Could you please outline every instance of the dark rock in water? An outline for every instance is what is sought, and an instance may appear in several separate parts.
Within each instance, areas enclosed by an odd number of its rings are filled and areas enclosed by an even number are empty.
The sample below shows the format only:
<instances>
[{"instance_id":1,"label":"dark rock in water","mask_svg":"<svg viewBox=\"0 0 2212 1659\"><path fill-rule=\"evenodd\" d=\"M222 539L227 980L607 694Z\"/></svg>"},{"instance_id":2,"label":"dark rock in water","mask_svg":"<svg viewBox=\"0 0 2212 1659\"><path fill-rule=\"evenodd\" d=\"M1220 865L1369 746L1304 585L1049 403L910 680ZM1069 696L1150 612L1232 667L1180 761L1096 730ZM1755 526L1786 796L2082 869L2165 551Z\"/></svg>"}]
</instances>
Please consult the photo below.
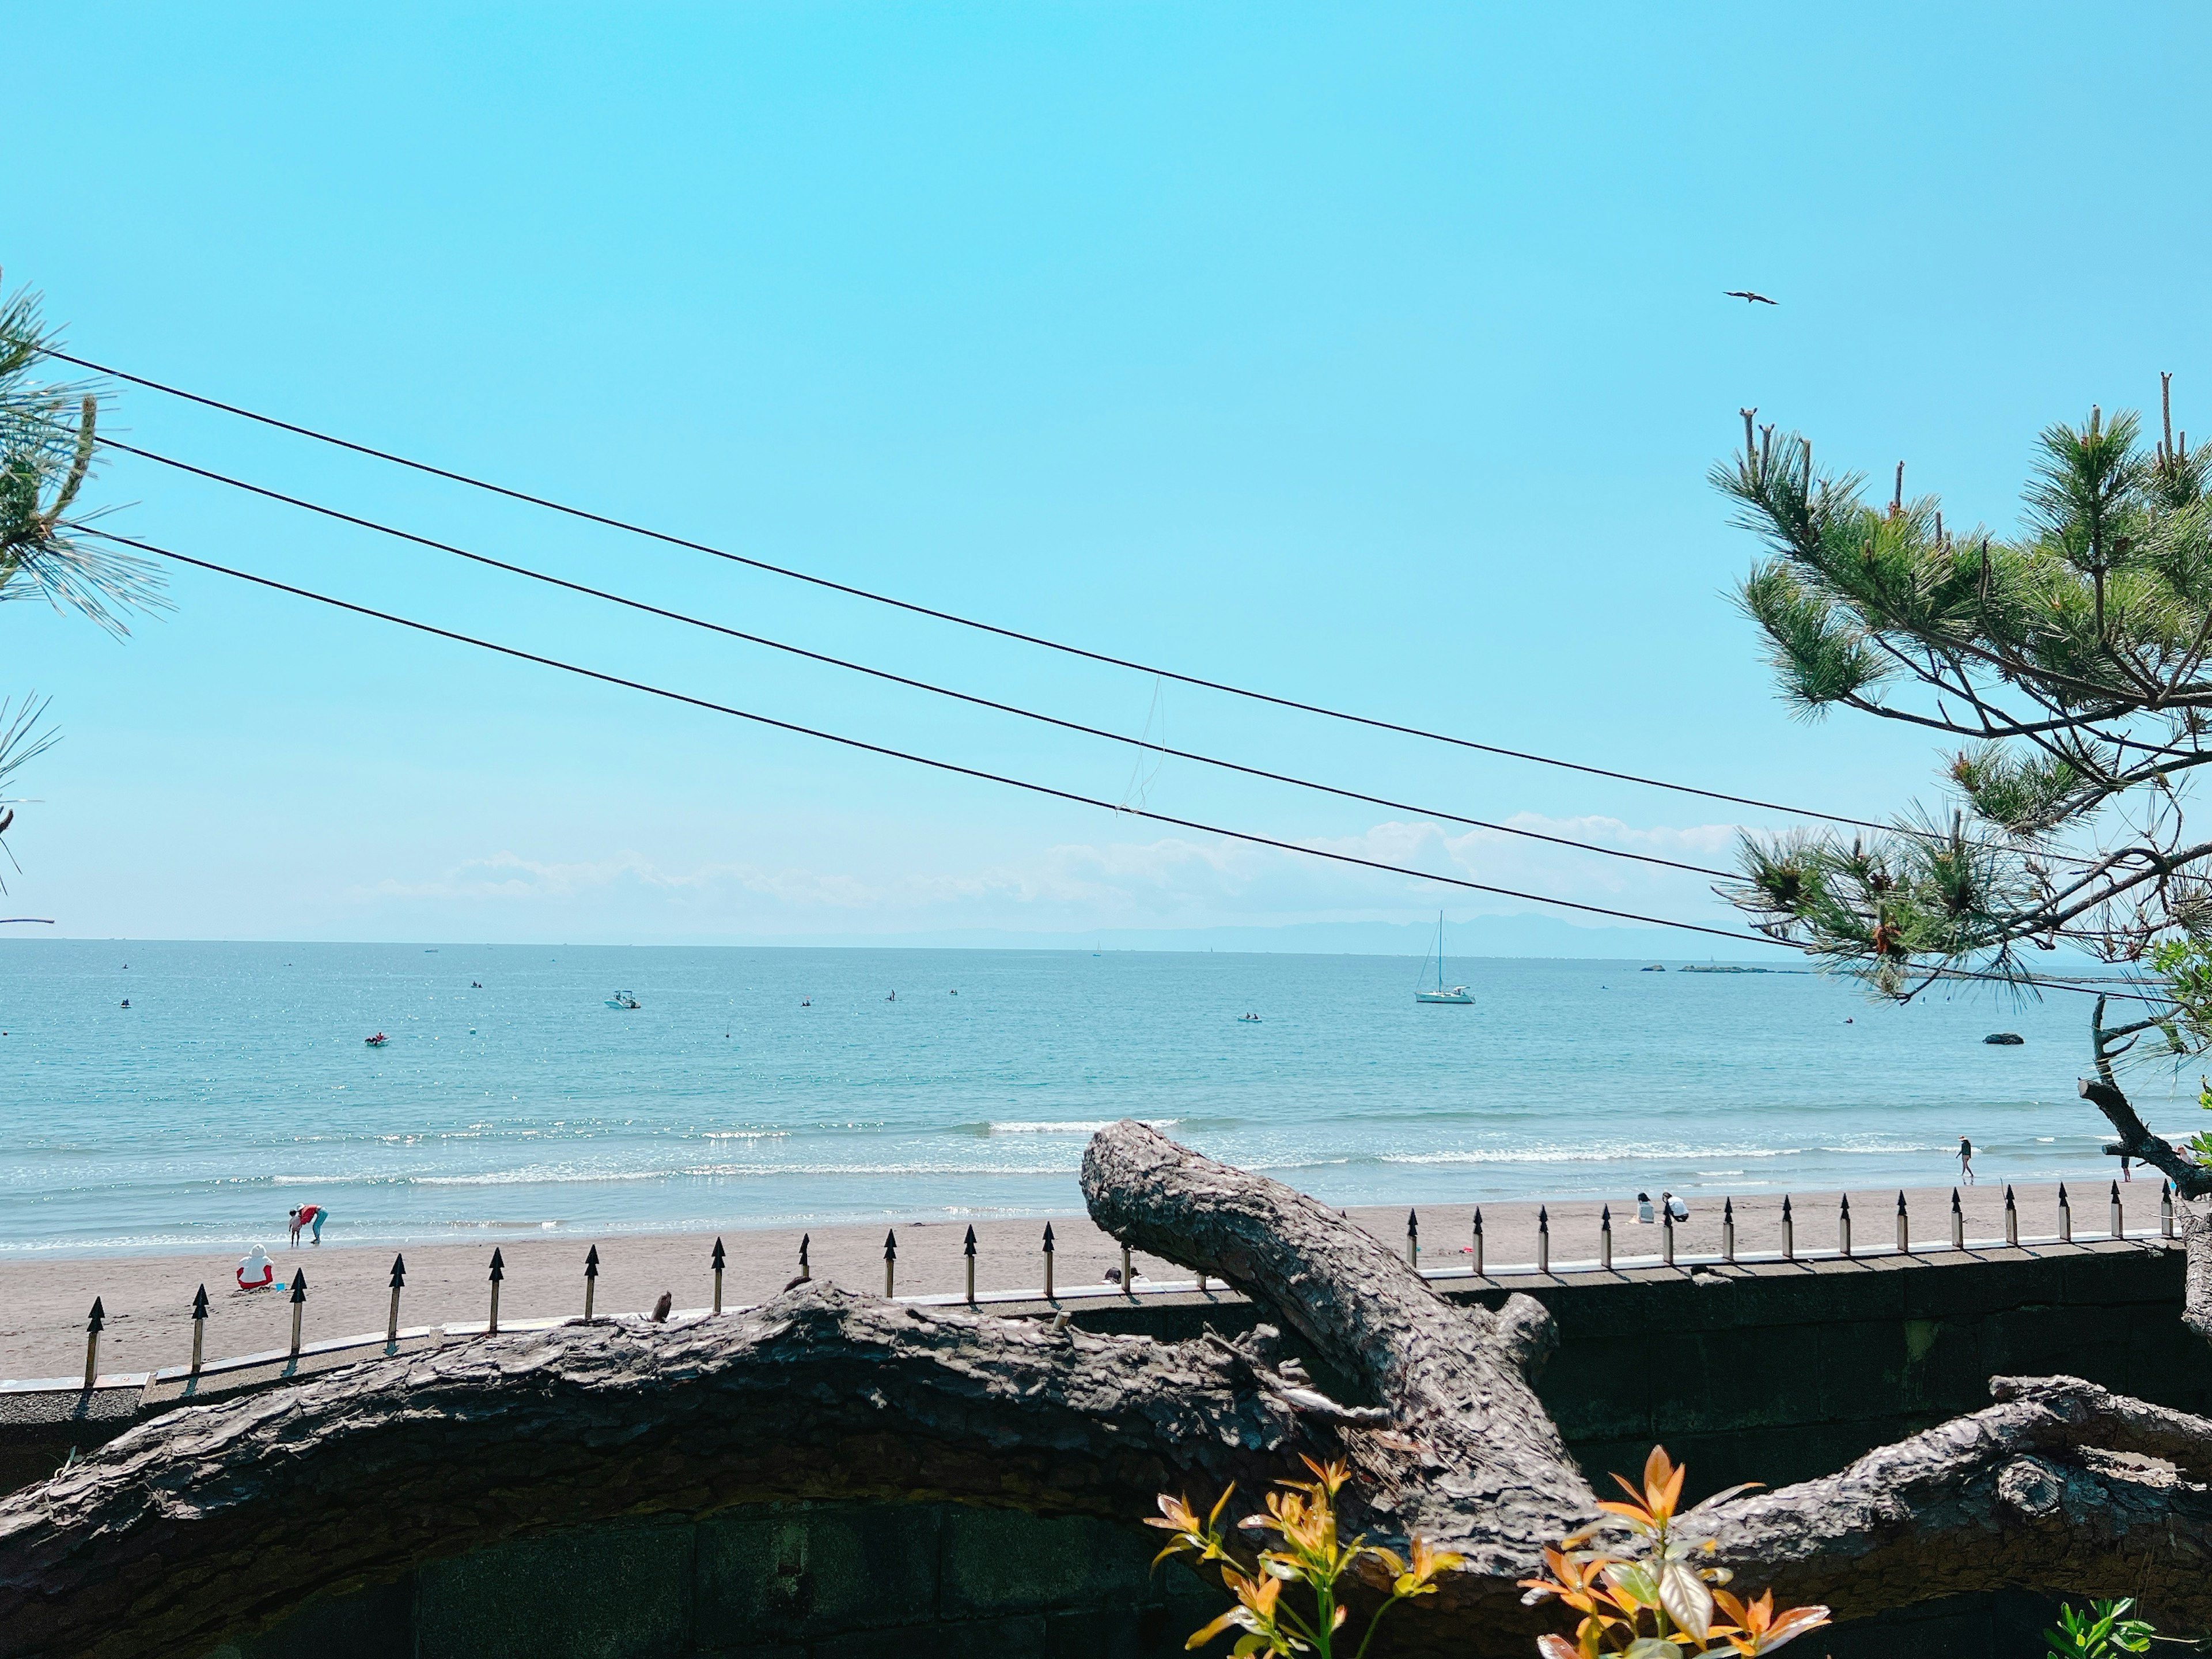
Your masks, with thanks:
<instances>
[{"instance_id":1,"label":"dark rock in water","mask_svg":"<svg viewBox=\"0 0 2212 1659\"><path fill-rule=\"evenodd\" d=\"M2025 1039L2019 1034L2008 1032L1998 1032L1988 1035L1983 1041L1987 1044L2007 1046L2019 1046L2024 1044Z\"/></svg>"},{"instance_id":2,"label":"dark rock in water","mask_svg":"<svg viewBox=\"0 0 2212 1659\"><path fill-rule=\"evenodd\" d=\"M1663 964L1654 964L1644 968L1639 971L1647 972L1663 972L1667 970Z\"/></svg>"}]
</instances>

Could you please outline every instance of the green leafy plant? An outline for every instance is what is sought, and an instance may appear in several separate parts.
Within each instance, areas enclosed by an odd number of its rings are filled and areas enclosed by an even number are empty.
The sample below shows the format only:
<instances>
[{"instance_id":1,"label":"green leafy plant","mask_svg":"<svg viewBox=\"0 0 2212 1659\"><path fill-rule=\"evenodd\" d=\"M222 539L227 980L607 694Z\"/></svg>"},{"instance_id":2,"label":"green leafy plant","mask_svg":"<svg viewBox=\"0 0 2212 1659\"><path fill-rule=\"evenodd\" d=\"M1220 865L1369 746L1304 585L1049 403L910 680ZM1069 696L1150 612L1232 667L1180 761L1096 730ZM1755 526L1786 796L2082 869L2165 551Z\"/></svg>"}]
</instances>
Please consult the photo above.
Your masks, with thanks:
<instances>
[{"instance_id":1,"label":"green leafy plant","mask_svg":"<svg viewBox=\"0 0 2212 1659\"><path fill-rule=\"evenodd\" d=\"M1747 1656L1768 1654L1830 1620L1824 1606L1777 1609L1771 1589L1747 1601L1724 1588L1734 1576L1729 1568L1698 1564L1715 1546L1686 1522L1749 1488L1732 1487L1678 1515L1686 1471L1656 1446L1645 1464L1641 1488L1616 1474L1628 1500L1601 1502L1604 1518L1545 1552L1552 1577L1522 1581L1534 1601L1554 1598L1582 1615L1572 1640L1550 1633L1537 1638L1542 1659L1683 1659L1684 1655L1724 1654ZM1632 1553L1588 1547L1595 1537L1625 1531L1633 1541Z\"/></svg>"},{"instance_id":2,"label":"green leafy plant","mask_svg":"<svg viewBox=\"0 0 2212 1659\"><path fill-rule=\"evenodd\" d=\"M2058 1626L2045 1632L2049 1659L2114 1659L2118 1655L2146 1652L2156 1638L2154 1626L2144 1620L2126 1617L2135 1606L2133 1598L2093 1601L2087 1612L2080 1612L2069 1604L2062 1606Z\"/></svg>"},{"instance_id":3,"label":"green leafy plant","mask_svg":"<svg viewBox=\"0 0 2212 1659\"><path fill-rule=\"evenodd\" d=\"M1160 1493L1161 1517L1147 1517L1147 1524L1176 1534L1153 1562L1188 1554L1200 1563L1215 1562L1237 1604L1191 1636L1185 1647L1194 1650L1231 1628L1243 1631L1231 1650L1234 1656L1315 1654L1321 1659L1335 1659L1338 1635L1349 1616L1338 1591L1341 1581L1363 1559L1379 1564L1389 1579L1388 1596L1371 1616L1353 1656L1364 1656L1383 1614L1398 1602L1435 1592L1434 1576L1462 1563L1459 1554L1436 1550L1419 1536L1409 1540L1409 1559L1356 1535L1347 1541L1340 1537L1337 1497L1351 1476L1347 1464L1302 1458L1314 1480L1279 1481L1280 1490L1267 1494L1264 1510L1241 1519L1237 1528L1273 1536L1249 1569L1233 1554L1218 1522L1235 1490L1232 1483L1202 1520L1184 1498ZM1313 1602L1309 1613L1285 1599L1285 1590L1292 1584L1303 1586Z\"/></svg>"},{"instance_id":4,"label":"green leafy plant","mask_svg":"<svg viewBox=\"0 0 2212 1659\"><path fill-rule=\"evenodd\" d=\"M2212 1132L2201 1131L2182 1143L2182 1148L2201 1164L2212 1164ZM2199 1107L2203 1109L2212 1111L2212 1079L2200 1077Z\"/></svg>"}]
</instances>

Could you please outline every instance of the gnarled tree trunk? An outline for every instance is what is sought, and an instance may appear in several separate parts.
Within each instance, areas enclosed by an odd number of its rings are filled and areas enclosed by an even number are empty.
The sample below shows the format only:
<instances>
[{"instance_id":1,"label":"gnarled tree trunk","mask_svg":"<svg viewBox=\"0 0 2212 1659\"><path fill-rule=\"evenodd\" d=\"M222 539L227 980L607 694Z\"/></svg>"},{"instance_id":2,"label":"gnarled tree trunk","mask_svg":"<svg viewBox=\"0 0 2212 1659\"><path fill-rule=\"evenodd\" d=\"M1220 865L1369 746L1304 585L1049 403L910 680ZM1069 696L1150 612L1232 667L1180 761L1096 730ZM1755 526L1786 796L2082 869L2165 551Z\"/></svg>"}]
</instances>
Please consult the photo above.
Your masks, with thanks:
<instances>
[{"instance_id":1,"label":"gnarled tree trunk","mask_svg":"<svg viewBox=\"0 0 2212 1659\"><path fill-rule=\"evenodd\" d=\"M936 1499L1134 1519L1162 1489L1209 1495L1233 1479L1254 1493L1307 1453L1355 1463L1354 1522L1380 1540L1419 1532L1468 1556L1437 1594L1394 1616L1392 1652L1519 1653L1558 1617L1522 1605L1515 1581L1540 1566L1540 1548L1594 1516L1594 1496L1527 1381L1552 1339L1547 1315L1523 1297L1498 1314L1449 1304L1391 1251L1318 1203L1125 1121L1093 1139L1082 1176L1093 1216L1126 1241L1224 1279L1271 1307L1382 1403L1354 1410L1322 1396L1267 1339L1162 1343L799 1287L754 1310L676 1328L608 1321L375 1362L228 1404L185 1408L140 1426L52 1480L0 1502L0 1638L10 1657L195 1654L330 1587L381 1577L527 1531L653 1511L697 1515L742 1502L795 1498ZM1718 1556L1790 1601L1824 1601L1848 1618L1936 1595L2015 1584L2083 1593L2147 1593L2167 1617L2212 1623L2203 1560L2212 1540L2212 1423L2058 1378L1999 1382L1993 1407L1872 1454L1832 1477L1731 1502L1710 1515Z\"/></svg>"}]
</instances>

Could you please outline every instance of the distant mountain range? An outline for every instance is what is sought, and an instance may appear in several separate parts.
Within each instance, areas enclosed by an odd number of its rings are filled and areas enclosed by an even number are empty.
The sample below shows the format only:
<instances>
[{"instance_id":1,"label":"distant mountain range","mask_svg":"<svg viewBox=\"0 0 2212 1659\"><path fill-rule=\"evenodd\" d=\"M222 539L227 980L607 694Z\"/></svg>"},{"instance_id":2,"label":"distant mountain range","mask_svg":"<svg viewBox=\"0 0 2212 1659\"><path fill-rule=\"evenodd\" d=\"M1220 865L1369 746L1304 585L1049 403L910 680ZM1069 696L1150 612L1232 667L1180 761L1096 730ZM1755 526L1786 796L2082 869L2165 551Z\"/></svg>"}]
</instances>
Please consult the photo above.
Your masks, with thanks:
<instances>
[{"instance_id":1,"label":"distant mountain range","mask_svg":"<svg viewBox=\"0 0 2212 1659\"><path fill-rule=\"evenodd\" d=\"M731 943L876 947L1152 951L1423 956L1434 948L1435 922L1402 924L1377 921L1313 922L1273 927L1228 926L1188 928L1111 928L1083 933L975 929L930 931L908 933L746 939ZM1747 940L1741 944L1668 930L1625 927L1580 927L1550 916L1515 914L1447 921L1446 947L1449 957L1540 957L1641 961L1672 964L1707 961L1791 964L1802 961L1799 952Z\"/></svg>"}]
</instances>

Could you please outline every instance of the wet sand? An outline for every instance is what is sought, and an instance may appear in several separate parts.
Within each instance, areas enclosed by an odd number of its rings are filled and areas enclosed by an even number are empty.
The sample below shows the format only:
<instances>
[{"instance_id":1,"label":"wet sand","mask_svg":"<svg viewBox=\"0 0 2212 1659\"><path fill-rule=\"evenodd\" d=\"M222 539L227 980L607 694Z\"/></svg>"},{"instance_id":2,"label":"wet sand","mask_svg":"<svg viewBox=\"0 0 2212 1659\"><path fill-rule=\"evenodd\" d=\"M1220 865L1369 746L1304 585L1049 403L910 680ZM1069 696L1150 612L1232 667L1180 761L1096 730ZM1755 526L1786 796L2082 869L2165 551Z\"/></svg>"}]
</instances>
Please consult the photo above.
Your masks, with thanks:
<instances>
[{"instance_id":1,"label":"wet sand","mask_svg":"<svg viewBox=\"0 0 2212 1659\"><path fill-rule=\"evenodd\" d=\"M102 1373L149 1370L190 1360L192 1294L204 1283L210 1300L205 1350L209 1360L287 1346L292 1311L289 1294L234 1289L235 1256L77 1256L0 1264L0 1379L81 1375L88 1310L97 1296L106 1314L98 1362ZM489 1307L489 1263L495 1242L504 1261L500 1311L505 1322L581 1313L586 1250L600 1254L596 1313L643 1312L665 1291L679 1310L711 1304L713 1234L587 1236L579 1233L406 1247L403 1325L483 1321ZM322 1246L272 1251L283 1277L306 1273L305 1340L313 1342L384 1329L393 1253L386 1247L347 1247L335 1222ZM1547 1211L1554 1269L1597 1259L1602 1203L1591 1200L1483 1205L1486 1267L1493 1272L1535 1261L1540 1209ZM800 1230L726 1232L725 1307L757 1303L780 1291L797 1272ZM899 1225L896 1287L899 1294L959 1293L964 1286L963 1225L941 1223ZM977 1292L1032 1291L1042 1285L1042 1220L977 1223ZM811 1230L811 1263L814 1277L871 1294L884 1290L884 1229L871 1224ZM1120 1247L1084 1217L1054 1218L1057 1286L1098 1285L1120 1261ZM1468 1265L1474 1206L1437 1205L1419 1210L1422 1265L1431 1268ZM1850 1194L1855 1249L1864 1254L1893 1248L1898 1193L1893 1188ZM1779 1249L1781 1196L1751 1196L1735 1201L1737 1250L1745 1253ZM1796 1245L1800 1251L1832 1250L1838 1243L1838 1195L1793 1194ZM1948 1245L1950 1187L1908 1189L1911 1237L1917 1244ZM1637 1224L1633 1194L1611 1204L1616 1262L1660 1254L1662 1228ZM1990 1181L1960 1190L1969 1239L2003 1237L2003 1184ZM1719 1250L1722 1206L1700 1200L1676 1230L1675 1250L1684 1256ZM2017 1187L2021 1237L2050 1237L2058 1231L2056 1186ZM2108 1190L2085 1183L2071 1191L2074 1235L2086 1240L2109 1236ZM2129 1231L2158 1226L2160 1184L2154 1179L2121 1187ZM1365 1207L1351 1215L1396 1251L1407 1245L1407 1212ZM1188 1280L1190 1273L1139 1252L1133 1264L1141 1279Z\"/></svg>"}]
</instances>

